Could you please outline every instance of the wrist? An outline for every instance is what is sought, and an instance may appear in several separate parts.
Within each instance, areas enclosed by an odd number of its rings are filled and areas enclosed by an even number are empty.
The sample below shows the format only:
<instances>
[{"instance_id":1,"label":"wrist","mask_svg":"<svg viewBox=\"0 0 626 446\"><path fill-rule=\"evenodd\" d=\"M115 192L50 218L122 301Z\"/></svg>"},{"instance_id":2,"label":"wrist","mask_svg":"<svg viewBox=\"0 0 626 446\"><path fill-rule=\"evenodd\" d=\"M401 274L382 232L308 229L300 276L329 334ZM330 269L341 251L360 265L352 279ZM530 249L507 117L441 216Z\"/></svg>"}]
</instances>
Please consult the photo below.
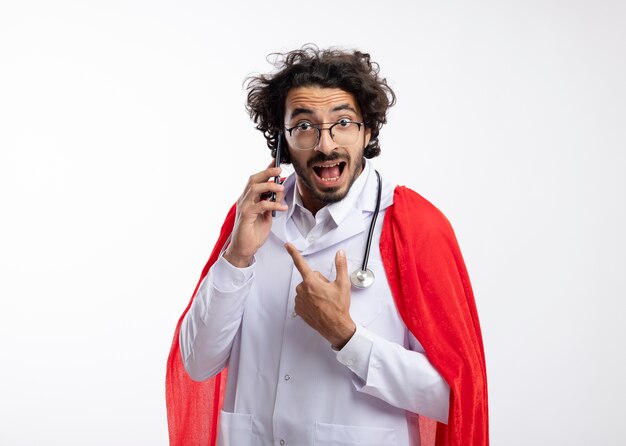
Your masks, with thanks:
<instances>
[{"instance_id":1,"label":"wrist","mask_svg":"<svg viewBox=\"0 0 626 446\"><path fill-rule=\"evenodd\" d=\"M332 348L336 350L341 350L352 338L356 331L356 325L351 319L347 324L343 325L338 334L336 338L331 341Z\"/></svg>"},{"instance_id":2,"label":"wrist","mask_svg":"<svg viewBox=\"0 0 626 446\"><path fill-rule=\"evenodd\" d=\"M223 256L229 263L238 268L245 268L251 265L253 257L251 256L241 256L231 252L230 253L228 249L224 252Z\"/></svg>"}]
</instances>

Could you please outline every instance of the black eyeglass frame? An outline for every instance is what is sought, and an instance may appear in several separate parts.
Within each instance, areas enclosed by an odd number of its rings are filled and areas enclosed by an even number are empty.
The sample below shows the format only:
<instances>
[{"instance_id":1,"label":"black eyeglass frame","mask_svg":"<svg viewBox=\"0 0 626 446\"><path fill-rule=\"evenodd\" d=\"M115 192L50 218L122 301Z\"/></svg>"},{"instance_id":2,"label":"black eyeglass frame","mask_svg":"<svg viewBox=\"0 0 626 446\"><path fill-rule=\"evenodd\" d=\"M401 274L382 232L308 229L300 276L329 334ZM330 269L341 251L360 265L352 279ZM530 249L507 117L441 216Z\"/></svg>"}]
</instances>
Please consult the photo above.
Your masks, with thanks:
<instances>
[{"instance_id":1,"label":"black eyeglass frame","mask_svg":"<svg viewBox=\"0 0 626 446\"><path fill-rule=\"evenodd\" d=\"M328 130L330 134L332 140L334 141L334 136L332 131L334 127L340 124L358 124L358 130L357 134L360 133L361 128L364 124L364 122L350 121L352 120L343 121L342 120L332 123L320 123L316 124L308 123L317 130L317 139L315 144L309 148L303 149L295 148L298 150L310 150L316 147L319 143L321 138L321 134L322 130ZM292 137L292 131L300 126L300 124L289 128L284 128L289 134L290 137ZM324 125L331 125L327 128L320 128Z\"/></svg>"}]
</instances>

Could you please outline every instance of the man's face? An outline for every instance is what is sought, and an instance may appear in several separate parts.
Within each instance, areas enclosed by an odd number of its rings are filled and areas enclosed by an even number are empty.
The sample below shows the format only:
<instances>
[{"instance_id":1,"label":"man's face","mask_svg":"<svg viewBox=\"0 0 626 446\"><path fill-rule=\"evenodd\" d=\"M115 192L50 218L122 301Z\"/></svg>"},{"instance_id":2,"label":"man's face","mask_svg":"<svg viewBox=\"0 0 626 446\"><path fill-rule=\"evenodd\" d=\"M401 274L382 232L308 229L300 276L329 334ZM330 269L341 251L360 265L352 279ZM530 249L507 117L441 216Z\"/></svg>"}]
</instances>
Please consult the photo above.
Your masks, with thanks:
<instances>
[{"instance_id":1,"label":"man's face","mask_svg":"<svg viewBox=\"0 0 626 446\"><path fill-rule=\"evenodd\" d=\"M331 138L329 130L322 130L319 143L310 150L295 150L293 137L286 132L286 138L292 163L297 175L297 185L305 207L315 213L327 204L342 200L363 169L363 152L370 139L371 132L362 125L355 142L350 145L339 145ZM346 91L336 88L323 88L315 86L293 88L289 91L285 104L285 128L292 128L303 123L318 124L325 123L322 128L327 129L331 125L344 119L356 122L362 122L362 117L354 96Z\"/></svg>"}]
</instances>

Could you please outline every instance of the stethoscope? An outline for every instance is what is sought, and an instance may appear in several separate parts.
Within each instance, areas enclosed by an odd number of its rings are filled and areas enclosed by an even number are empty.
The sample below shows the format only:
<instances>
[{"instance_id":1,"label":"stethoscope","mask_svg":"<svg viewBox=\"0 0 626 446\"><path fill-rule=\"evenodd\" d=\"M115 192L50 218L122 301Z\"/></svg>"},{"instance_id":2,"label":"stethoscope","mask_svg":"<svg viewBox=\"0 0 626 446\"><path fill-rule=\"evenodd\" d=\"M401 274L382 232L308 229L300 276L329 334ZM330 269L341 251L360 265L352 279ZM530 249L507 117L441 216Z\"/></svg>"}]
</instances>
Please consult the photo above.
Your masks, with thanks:
<instances>
[{"instance_id":1,"label":"stethoscope","mask_svg":"<svg viewBox=\"0 0 626 446\"><path fill-rule=\"evenodd\" d=\"M378 214L380 209L382 190L381 178L379 173L375 170L378 183L377 200L375 209L369 229L363 261L360 269L354 271L350 277L351 283L355 288L362 289L369 287L374 283L375 277L374 273L369 269L367 267L371 245L374 230Z\"/></svg>"}]
</instances>

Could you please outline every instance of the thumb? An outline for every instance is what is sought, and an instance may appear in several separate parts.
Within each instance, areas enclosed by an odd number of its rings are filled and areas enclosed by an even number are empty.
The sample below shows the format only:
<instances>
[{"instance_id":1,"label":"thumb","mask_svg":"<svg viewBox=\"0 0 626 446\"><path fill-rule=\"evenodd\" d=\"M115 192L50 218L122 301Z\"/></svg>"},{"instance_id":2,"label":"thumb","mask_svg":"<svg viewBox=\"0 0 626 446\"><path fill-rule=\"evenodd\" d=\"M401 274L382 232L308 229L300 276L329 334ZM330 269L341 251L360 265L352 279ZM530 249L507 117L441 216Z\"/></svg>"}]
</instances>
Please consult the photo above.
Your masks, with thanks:
<instances>
[{"instance_id":1,"label":"thumb","mask_svg":"<svg viewBox=\"0 0 626 446\"><path fill-rule=\"evenodd\" d=\"M343 250L338 250L335 257L336 275L336 282L342 287L349 286L350 281L347 269L347 261L345 253Z\"/></svg>"}]
</instances>

